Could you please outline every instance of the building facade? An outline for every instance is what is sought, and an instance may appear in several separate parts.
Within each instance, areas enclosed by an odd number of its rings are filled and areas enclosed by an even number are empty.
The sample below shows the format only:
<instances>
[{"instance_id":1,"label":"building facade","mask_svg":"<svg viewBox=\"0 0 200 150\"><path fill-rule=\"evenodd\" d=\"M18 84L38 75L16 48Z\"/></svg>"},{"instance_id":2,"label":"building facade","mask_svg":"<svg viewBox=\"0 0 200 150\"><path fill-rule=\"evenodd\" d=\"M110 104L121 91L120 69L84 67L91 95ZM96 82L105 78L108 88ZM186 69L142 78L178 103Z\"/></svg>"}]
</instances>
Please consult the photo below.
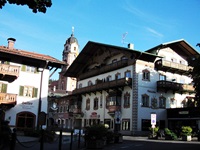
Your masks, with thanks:
<instances>
[{"instance_id":1,"label":"building facade","mask_svg":"<svg viewBox=\"0 0 200 150\"><path fill-rule=\"evenodd\" d=\"M61 71L59 74L59 79L55 81L52 81L50 85L49 86L48 108L48 112L49 127L57 125L60 127L67 128L72 128L73 122L73 117L71 117L69 113L68 114L70 107L69 109L70 100L63 99L62 97L68 95L70 95L72 92L76 87L77 82L76 78L72 77L68 77L64 76L64 74L69 67L73 62L75 60L79 53L79 48L78 41L74 36L73 30L71 36L67 39L64 45L64 49L62 53L62 60L66 65L62 67Z\"/></svg>"},{"instance_id":2,"label":"building facade","mask_svg":"<svg viewBox=\"0 0 200 150\"><path fill-rule=\"evenodd\" d=\"M61 68L62 65L65 65L65 63L47 55L40 54L21 50L14 48L15 38L8 38L8 46L0 46L0 56L1 54L0 63L0 103L1 119L9 121L10 126L19 130L29 129L33 129L42 125L46 125L47 101L48 92L49 74L49 68L53 69L54 68ZM44 117L40 119L40 117Z\"/></svg>"},{"instance_id":3,"label":"building facade","mask_svg":"<svg viewBox=\"0 0 200 150\"><path fill-rule=\"evenodd\" d=\"M72 93L64 98L71 101L69 113L70 112L74 120L74 123L81 128L95 124L107 124L110 129L120 131L124 134L141 134L146 133L151 125L151 114L156 114L156 126L163 128L168 127L174 129L177 122L179 123L179 126L187 124L197 128L199 127L200 116L198 115L191 118L191 113L188 109L191 107L198 110L194 97L195 96L192 80L189 75L189 72L192 67L188 65L188 59L196 55L200 54L184 40L179 40L168 43L164 43L148 50L144 52L133 50L133 46L131 45L127 48L93 42L88 42L75 60L68 69L65 74L68 77L74 77L78 80L76 89ZM172 112L175 109L179 116L173 117ZM177 111L180 109L187 109L185 110ZM190 125L189 120L193 120ZM181 113L184 115L180 117Z\"/></svg>"}]
</instances>

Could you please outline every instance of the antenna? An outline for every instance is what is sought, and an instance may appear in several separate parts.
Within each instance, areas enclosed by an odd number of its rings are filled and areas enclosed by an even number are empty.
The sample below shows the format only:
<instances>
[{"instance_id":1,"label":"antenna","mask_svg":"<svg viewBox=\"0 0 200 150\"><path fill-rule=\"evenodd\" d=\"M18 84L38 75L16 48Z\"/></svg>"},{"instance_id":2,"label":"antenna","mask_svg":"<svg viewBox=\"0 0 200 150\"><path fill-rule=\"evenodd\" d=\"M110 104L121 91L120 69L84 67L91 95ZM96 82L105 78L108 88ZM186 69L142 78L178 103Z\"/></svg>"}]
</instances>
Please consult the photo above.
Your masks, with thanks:
<instances>
[{"instance_id":1,"label":"antenna","mask_svg":"<svg viewBox=\"0 0 200 150\"><path fill-rule=\"evenodd\" d=\"M125 44L125 39L128 33L129 32L124 32L126 33L122 34L122 44Z\"/></svg>"}]
</instances>

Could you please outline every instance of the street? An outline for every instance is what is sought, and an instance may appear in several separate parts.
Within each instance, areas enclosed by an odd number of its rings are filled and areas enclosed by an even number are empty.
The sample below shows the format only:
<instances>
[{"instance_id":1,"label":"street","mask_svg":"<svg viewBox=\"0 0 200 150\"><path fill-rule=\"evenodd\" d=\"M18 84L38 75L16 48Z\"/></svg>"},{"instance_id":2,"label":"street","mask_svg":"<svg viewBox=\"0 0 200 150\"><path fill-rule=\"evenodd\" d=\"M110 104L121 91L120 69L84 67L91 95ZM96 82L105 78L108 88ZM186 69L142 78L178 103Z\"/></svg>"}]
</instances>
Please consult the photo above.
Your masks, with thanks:
<instances>
[{"instance_id":1,"label":"street","mask_svg":"<svg viewBox=\"0 0 200 150\"><path fill-rule=\"evenodd\" d=\"M174 150L199 150L200 148L200 141L178 141L160 140L150 140L146 138L136 137L124 137L123 143L115 143L106 145L103 149L106 150L119 150L123 149L130 150ZM21 143L25 146L19 145L21 144L17 143L16 146L15 150L28 150L26 149L35 150L40 150L40 143L38 142L30 142L26 143ZM44 143L44 150L58 150L59 141L58 140L52 143ZM77 141L72 144L72 150L79 150L77 149L83 150L85 149L83 141L81 144L79 149ZM64 142L66 143L62 144L62 150L70 150L70 142Z\"/></svg>"}]
</instances>

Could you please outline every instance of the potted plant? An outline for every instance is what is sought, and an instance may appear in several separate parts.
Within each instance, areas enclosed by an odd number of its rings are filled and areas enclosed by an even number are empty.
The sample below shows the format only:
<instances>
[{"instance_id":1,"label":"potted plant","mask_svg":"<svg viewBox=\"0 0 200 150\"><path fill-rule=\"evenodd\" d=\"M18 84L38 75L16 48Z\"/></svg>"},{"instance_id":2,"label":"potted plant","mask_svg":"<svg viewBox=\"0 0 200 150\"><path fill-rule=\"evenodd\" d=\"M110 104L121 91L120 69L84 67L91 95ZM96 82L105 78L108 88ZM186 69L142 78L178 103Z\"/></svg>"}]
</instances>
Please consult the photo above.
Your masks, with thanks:
<instances>
[{"instance_id":1,"label":"potted plant","mask_svg":"<svg viewBox=\"0 0 200 150\"><path fill-rule=\"evenodd\" d=\"M85 132L85 136L86 148L90 149L94 149L103 148L104 144L106 140L106 134L108 129L103 125L99 124L100 125L93 125L89 127L86 127Z\"/></svg>"},{"instance_id":2,"label":"potted plant","mask_svg":"<svg viewBox=\"0 0 200 150\"><path fill-rule=\"evenodd\" d=\"M159 127L153 127L155 128L149 127L150 133L148 137L150 139L158 139L158 135L157 134L159 130Z\"/></svg>"},{"instance_id":3,"label":"potted plant","mask_svg":"<svg viewBox=\"0 0 200 150\"><path fill-rule=\"evenodd\" d=\"M192 132L192 128L189 126L182 126L181 130L182 140L187 141L191 141L192 137L191 139Z\"/></svg>"}]
</instances>

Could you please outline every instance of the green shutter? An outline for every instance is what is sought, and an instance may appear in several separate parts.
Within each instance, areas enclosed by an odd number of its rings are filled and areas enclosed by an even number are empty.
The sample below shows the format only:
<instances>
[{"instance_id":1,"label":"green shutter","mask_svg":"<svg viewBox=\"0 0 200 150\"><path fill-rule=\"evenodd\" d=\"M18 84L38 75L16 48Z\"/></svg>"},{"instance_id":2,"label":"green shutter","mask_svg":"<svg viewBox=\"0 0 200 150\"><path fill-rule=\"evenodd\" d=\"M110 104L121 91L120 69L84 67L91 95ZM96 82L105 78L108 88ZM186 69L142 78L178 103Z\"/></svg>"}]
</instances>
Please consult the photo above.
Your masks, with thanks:
<instances>
[{"instance_id":1,"label":"green shutter","mask_svg":"<svg viewBox=\"0 0 200 150\"><path fill-rule=\"evenodd\" d=\"M2 84L2 91L0 92L5 93L7 92L7 84Z\"/></svg>"},{"instance_id":2,"label":"green shutter","mask_svg":"<svg viewBox=\"0 0 200 150\"><path fill-rule=\"evenodd\" d=\"M26 65L22 65L21 67L21 71L26 71Z\"/></svg>"},{"instance_id":3,"label":"green shutter","mask_svg":"<svg viewBox=\"0 0 200 150\"><path fill-rule=\"evenodd\" d=\"M24 88L24 86L20 86L19 95L19 96L23 96Z\"/></svg>"},{"instance_id":4,"label":"green shutter","mask_svg":"<svg viewBox=\"0 0 200 150\"><path fill-rule=\"evenodd\" d=\"M33 88L33 97L37 97L38 92L38 88Z\"/></svg>"}]
</instances>

